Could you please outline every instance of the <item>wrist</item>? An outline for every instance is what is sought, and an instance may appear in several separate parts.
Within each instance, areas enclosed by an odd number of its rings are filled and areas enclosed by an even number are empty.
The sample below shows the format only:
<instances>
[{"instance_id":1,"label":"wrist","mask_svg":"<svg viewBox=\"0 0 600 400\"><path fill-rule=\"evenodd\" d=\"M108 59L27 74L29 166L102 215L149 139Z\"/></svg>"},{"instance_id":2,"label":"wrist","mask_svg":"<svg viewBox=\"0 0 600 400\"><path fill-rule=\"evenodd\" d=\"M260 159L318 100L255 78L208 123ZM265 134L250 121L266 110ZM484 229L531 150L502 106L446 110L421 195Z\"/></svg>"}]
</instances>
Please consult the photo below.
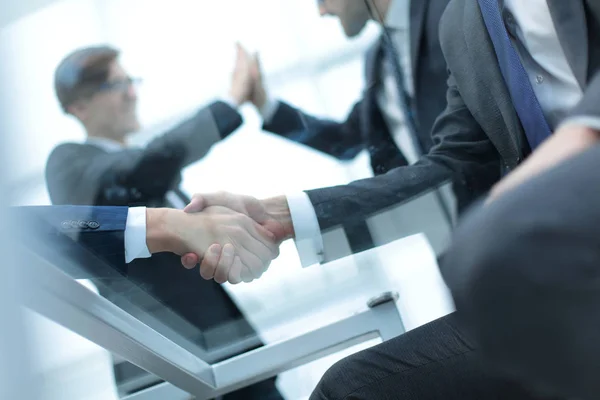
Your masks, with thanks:
<instances>
[{"instance_id":1,"label":"wrist","mask_svg":"<svg viewBox=\"0 0 600 400\"><path fill-rule=\"evenodd\" d=\"M239 107L243 104L242 95L233 91L231 91L228 96L228 103L233 103L230 105L233 105L235 109Z\"/></svg>"},{"instance_id":2,"label":"wrist","mask_svg":"<svg viewBox=\"0 0 600 400\"><path fill-rule=\"evenodd\" d=\"M258 111L260 113L262 113L267 103L267 97L266 93L262 92L262 93L257 94L252 98L252 102L255 107Z\"/></svg>"},{"instance_id":3,"label":"wrist","mask_svg":"<svg viewBox=\"0 0 600 400\"><path fill-rule=\"evenodd\" d=\"M146 244L151 254L162 252L172 252L180 254L182 250L177 247L180 242L177 236L173 221L176 215L179 210L164 208L147 208L146 213Z\"/></svg>"},{"instance_id":4,"label":"wrist","mask_svg":"<svg viewBox=\"0 0 600 400\"><path fill-rule=\"evenodd\" d=\"M286 196L278 196L262 200L263 204L267 210L267 212L281 224L283 231L283 236L282 240L290 239L295 237L295 233L290 210Z\"/></svg>"}]
</instances>

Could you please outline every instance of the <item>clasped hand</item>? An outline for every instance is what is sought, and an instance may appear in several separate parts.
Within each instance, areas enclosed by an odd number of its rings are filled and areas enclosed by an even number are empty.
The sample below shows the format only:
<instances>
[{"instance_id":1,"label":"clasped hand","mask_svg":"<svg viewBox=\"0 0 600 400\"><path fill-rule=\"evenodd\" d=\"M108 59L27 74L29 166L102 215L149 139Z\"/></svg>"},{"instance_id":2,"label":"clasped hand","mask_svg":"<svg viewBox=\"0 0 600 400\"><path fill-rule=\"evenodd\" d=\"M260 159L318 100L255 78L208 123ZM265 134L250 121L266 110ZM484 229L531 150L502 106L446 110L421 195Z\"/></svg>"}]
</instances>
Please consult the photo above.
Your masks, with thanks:
<instances>
[{"instance_id":1,"label":"clasped hand","mask_svg":"<svg viewBox=\"0 0 600 400\"><path fill-rule=\"evenodd\" d=\"M180 252L182 265L191 270L200 262L200 275L207 280L213 279L219 283L229 282L233 284L248 282L261 277L268 268L271 261L279 255L279 246L282 241L293 236L293 231L285 198L276 198L262 201L250 196L236 195L224 192L211 194L195 195L184 211L189 214L204 215L212 220L210 232L193 232L198 235L204 235L202 240L205 251Z\"/></svg>"}]
</instances>

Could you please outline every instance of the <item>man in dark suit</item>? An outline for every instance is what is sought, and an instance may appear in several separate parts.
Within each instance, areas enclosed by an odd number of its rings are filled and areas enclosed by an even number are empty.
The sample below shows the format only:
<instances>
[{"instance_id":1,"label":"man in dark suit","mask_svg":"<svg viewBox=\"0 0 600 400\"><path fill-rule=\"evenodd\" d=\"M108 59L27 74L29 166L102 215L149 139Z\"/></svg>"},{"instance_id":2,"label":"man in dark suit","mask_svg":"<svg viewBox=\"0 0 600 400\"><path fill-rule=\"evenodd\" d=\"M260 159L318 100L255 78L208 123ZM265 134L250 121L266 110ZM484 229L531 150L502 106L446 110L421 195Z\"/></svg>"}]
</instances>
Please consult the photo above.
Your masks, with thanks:
<instances>
[{"instance_id":1,"label":"man in dark suit","mask_svg":"<svg viewBox=\"0 0 600 400\"><path fill-rule=\"evenodd\" d=\"M215 102L200 110L192 117L155 139L144 148L126 147L126 138L138 130L136 80L130 77L119 63L117 50L107 46L78 49L64 59L55 71L55 90L62 109L80 121L85 129L87 137L85 143L64 143L55 148L47 161L46 172L47 186L53 205L84 205L145 206L182 208L190 200L179 188L182 168L201 159L212 146L233 132L243 121L234 107L246 101L249 94L244 87L244 80L249 79L248 67L244 69L244 59L239 59L233 76L230 100ZM224 340L215 347L251 336L256 338L253 347L261 344L254 331L221 286L213 281L205 281L198 275L180 268L178 258L173 254L158 254L148 259L136 259L129 267L128 279L181 317L183 321L204 332L215 331L212 335ZM281 398L274 386L274 379L228 396L241 396L245 398ZM149 314L160 312L140 298L138 306L147 308ZM172 329L189 336L189 329L183 324ZM228 327L227 335L222 332L225 323ZM192 336L192 341L201 339Z\"/></svg>"},{"instance_id":2,"label":"man in dark suit","mask_svg":"<svg viewBox=\"0 0 600 400\"><path fill-rule=\"evenodd\" d=\"M362 98L354 106L345 121L339 122L312 116L285 102L272 99L266 92L258 62L252 63L254 85L250 99L264 119L263 129L330 155L342 161L351 160L364 150L368 150L372 170L375 175L384 174L394 168L415 163L421 154L426 154L432 148L431 127L445 106L446 81L447 77L446 64L440 47L438 30L439 22L449 0L395 0L387 2L372 2L368 0L328 0L319 2L320 14L337 16L347 37L353 37L359 34L371 19L382 25L382 34L367 54L365 62L365 89ZM344 228L351 251L358 252L373 246L366 223L345 224ZM442 224L450 224L454 213L454 201L447 197L450 193L435 193L435 202L424 206L431 214L438 213ZM461 188L457 186L455 191L459 208L465 207L467 198L461 195Z\"/></svg>"},{"instance_id":3,"label":"man in dark suit","mask_svg":"<svg viewBox=\"0 0 600 400\"><path fill-rule=\"evenodd\" d=\"M377 175L383 174L396 167L414 163L420 154L427 153L432 146L431 128L435 120L445 107L446 80L447 76L446 66L440 46L438 28L440 19L449 0L428 0L422 1L394 0L384 7L361 0L357 1L319 1L321 15L334 15L339 19L347 37L353 37L359 34L371 18L381 24L383 31L380 37L368 52L365 61L365 90L362 99L355 104L345 121L337 122L312 116L282 101L275 101L266 94L259 69L251 99L264 117L263 129L291 140L298 142L342 160L351 160L365 149L370 153L372 172ZM407 103L408 116L398 100L399 94Z\"/></svg>"},{"instance_id":4,"label":"man in dark suit","mask_svg":"<svg viewBox=\"0 0 600 400\"><path fill-rule=\"evenodd\" d=\"M598 310L600 306L599 282L600 250L598 243L600 177L596 169L600 162L600 126L596 126L596 138L574 157L569 157L566 161L498 196L492 203L471 212L458 229L452 244L440 268L452 292L461 319L481 348L481 352L502 371L523 380L544 391L583 400L600 398L599 370L600 348L597 338L600 333Z\"/></svg>"},{"instance_id":5,"label":"man in dark suit","mask_svg":"<svg viewBox=\"0 0 600 400\"><path fill-rule=\"evenodd\" d=\"M433 185L449 179L464 184L476 195L491 188L502 176L512 170L555 131L556 136L575 143L587 140L600 115L597 105L600 94L600 46L596 38L600 33L600 0L530 0L526 2L511 0L452 0L441 20L440 31L441 44L449 69L447 106L433 127L434 148L414 165L396 168L384 175L342 186L311 190L297 196L278 197L261 201L245 196L206 195L197 197L187 211L194 211L210 205L225 205L251 215L258 214L264 220L266 214L283 224L290 237L309 243L317 261L322 250L320 233L346 222L364 219L386 208L413 198ZM474 343L455 316L451 315L433 322L387 342L344 359L327 372L313 394L313 399L373 399L390 398L498 399L536 398L530 391L510 381L499 378L485 369Z\"/></svg>"},{"instance_id":6,"label":"man in dark suit","mask_svg":"<svg viewBox=\"0 0 600 400\"><path fill-rule=\"evenodd\" d=\"M119 52L111 47L103 46L79 49L67 56L58 67L55 73L55 88L57 97L64 112L73 116L82 123L87 137L84 143L62 143L54 149L47 162L46 171L47 186L53 204L106 205L150 205L159 206L170 205L181 209L189 200L178 188L183 168L205 156L214 144L225 138L242 124L242 118L234 107L244 102L248 95L243 87L243 79L250 79L243 69L244 60L239 58L234 76L229 101L216 101L198 111L195 115L159 136L144 148L133 148L125 146L127 138L140 129L137 113L136 79L130 77L118 61Z\"/></svg>"}]
</instances>

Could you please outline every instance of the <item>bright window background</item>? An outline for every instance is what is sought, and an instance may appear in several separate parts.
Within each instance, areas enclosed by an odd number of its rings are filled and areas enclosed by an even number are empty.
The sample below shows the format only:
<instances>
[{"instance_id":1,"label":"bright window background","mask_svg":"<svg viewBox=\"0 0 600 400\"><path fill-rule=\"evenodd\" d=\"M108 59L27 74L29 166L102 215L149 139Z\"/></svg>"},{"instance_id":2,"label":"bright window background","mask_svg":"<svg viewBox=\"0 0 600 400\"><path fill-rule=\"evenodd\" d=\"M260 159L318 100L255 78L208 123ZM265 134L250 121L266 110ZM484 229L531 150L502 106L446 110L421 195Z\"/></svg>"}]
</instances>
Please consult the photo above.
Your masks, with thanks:
<instances>
[{"instance_id":1,"label":"bright window background","mask_svg":"<svg viewBox=\"0 0 600 400\"><path fill-rule=\"evenodd\" d=\"M16 189L13 201L22 204L48 204L48 198L43 180L45 160L54 146L63 141L80 141L84 139L83 130L76 121L60 112L52 86L53 71L64 55L76 48L92 44L109 43L122 50L122 62L132 75L143 77L139 106L140 115L145 131L132 140L142 144L162 128L181 119L199 107L226 94L234 59L234 43L238 40L249 49L260 53L268 87L273 97L285 99L307 111L317 115L343 119L351 106L360 96L363 85L363 54L378 30L372 26L358 40L348 41L343 35L337 21L331 18L320 18L313 0L222 0L218 1L194 0L151 1L139 0L67 0L56 2L15 22L2 33L1 59L6 62L9 73L2 78L2 86L10 96L9 122L14 143L13 154L17 154L13 176ZM342 164L326 156L261 132L261 122L252 106L244 106L241 110L245 118L245 125L211 152L206 158L186 171L183 186L189 193L222 189L264 196L345 182L370 173L365 156L352 163Z\"/></svg>"}]
</instances>

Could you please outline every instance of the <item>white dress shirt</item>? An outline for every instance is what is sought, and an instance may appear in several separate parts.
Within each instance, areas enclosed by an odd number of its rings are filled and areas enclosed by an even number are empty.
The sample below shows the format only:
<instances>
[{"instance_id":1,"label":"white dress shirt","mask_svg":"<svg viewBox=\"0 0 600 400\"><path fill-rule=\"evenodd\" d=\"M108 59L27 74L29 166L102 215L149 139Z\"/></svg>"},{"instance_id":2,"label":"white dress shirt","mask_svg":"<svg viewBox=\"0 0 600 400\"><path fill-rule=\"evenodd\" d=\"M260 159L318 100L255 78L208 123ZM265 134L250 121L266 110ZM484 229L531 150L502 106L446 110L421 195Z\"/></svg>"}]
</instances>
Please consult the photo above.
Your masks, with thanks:
<instances>
[{"instance_id":1,"label":"white dress shirt","mask_svg":"<svg viewBox=\"0 0 600 400\"><path fill-rule=\"evenodd\" d=\"M381 66L381 73L383 84L376 94L377 103L394 141L410 164L416 163L419 153L406 126L404 113L400 107L400 95L391 63L386 58ZM399 54L399 65L402 70L404 80L403 84L408 96L412 98L415 93L412 67L410 33L410 0L391 0L384 24L390 33L392 41Z\"/></svg>"},{"instance_id":2,"label":"white dress shirt","mask_svg":"<svg viewBox=\"0 0 600 400\"><path fill-rule=\"evenodd\" d=\"M146 239L146 207L129 207L124 234L124 242L126 263L129 263L135 259L140 258L150 258L151 254L147 246ZM123 149L123 146L118 142L105 138L88 137L86 143L99 147L109 152L116 152Z\"/></svg>"},{"instance_id":3,"label":"white dress shirt","mask_svg":"<svg viewBox=\"0 0 600 400\"><path fill-rule=\"evenodd\" d=\"M507 30L513 34L513 42L528 74L535 93L551 128L555 128L561 123L566 124L575 120L563 121L569 110L581 100L583 93L568 62L559 40L546 0L505 0L504 4L505 10L510 14L506 19ZM295 231L302 236L296 235L296 242L313 242L312 246L306 246L302 249L298 248L303 266L313 265L315 259L319 259L318 255L323 253L323 239L319 229L314 227L314 221L318 221L315 211L307 195L295 194L287 197L295 199L289 203ZM577 122L585 124L595 129L600 129L600 121L595 118L578 117ZM408 0L392 0L392 8L401 7L397 4ZM313 253L308 254L301 253L308 247L312 248ZM400 64L405 66L406 62Z\"/></svg>"},{"instance_id":4,"label":"white dress shirt","mask_svg":"<svg viewBox=\"0 0 600 400\"><path fill-rule=\"evenodd\" d=\"M550 127L554 129L563 121L570 109L574 107L583 97L583 92L567 60L554 25L546 0L505 0L504 5L507 15L505 19L507 29L511 35L515 47L527 72L535 93Z\"/></svg>"}]
</instances>

